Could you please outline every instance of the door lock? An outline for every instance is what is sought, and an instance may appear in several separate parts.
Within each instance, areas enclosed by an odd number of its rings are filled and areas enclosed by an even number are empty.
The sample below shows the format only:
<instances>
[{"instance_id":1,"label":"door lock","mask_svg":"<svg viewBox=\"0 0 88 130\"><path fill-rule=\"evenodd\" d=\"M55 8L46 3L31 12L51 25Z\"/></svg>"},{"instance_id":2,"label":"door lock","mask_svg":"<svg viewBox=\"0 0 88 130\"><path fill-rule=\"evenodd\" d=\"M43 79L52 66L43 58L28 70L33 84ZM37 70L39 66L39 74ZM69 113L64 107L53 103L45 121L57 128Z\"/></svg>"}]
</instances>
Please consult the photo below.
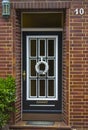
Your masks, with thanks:
<instances>
[{"instance_id":1,"label":"door lock","mask_svg":"<svg viewBox=\"0 0 88 130\"><path fill-rule=\"evenodd\" d=\"M22 74L23 76L23 80L27 79L26 78L26 71L24 70Z\"/></svg>"}]
</instances>

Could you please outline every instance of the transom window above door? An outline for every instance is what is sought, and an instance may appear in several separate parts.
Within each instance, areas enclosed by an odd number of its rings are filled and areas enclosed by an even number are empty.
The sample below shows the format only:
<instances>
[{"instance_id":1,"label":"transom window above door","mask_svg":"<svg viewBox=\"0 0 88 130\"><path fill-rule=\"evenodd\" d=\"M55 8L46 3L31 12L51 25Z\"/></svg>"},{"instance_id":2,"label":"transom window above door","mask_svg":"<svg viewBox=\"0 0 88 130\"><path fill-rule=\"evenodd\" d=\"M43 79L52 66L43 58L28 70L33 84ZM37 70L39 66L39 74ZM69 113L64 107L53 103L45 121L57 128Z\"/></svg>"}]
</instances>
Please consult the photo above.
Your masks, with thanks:
<instances>
[{"instance_id":1,"label":"transom window above door","mask_svg":"<svg viewBox=\"0 0 88 130\"><path fill-rule=\"evenodd\" d=\"M57 35L49 36L51 35L45 36L46 35L42 36L37 35L35 36L27 36L26 39L26 45L27 43L26 50L26 57L27 65L26 63L27 80L27 87L26 91L27 95L27 100L58 100L58 37Z\"/></svg>"},{"instance_id":2,"label":"transom window above door","mask_svg":"<svg viewBox=\"0 0 88 130\"><path fill-rule=\"evenodd\" d=\"M40 12L42 13L38 12L29 12L31 13L26 12L22 13L22 20L21 27L24 28L63 28L63 18L64 16L63 11L59 11L61 12Z\"/></svg>"}]
</instances>

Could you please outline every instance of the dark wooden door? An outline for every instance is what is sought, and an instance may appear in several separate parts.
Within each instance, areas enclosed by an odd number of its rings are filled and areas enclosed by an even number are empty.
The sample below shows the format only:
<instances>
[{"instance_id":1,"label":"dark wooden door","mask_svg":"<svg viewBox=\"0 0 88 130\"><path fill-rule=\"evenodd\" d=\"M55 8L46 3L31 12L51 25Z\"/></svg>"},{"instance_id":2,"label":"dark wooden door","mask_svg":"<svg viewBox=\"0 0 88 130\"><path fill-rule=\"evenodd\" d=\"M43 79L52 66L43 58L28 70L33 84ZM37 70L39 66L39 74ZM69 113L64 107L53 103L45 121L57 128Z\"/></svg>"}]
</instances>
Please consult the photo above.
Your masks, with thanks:
<instances>
[{"instance_id":1,"label":"dark wooden door","mask_svg":"<svg viewBox=\"0 0 88 130\"><path fill-rule=\"evenodd\" d=\"M52 113L61 112L62 108L62 33L60 32L24 32L22 33L23 55L23 90L22 88L23 93L22 98L23 96L23 113L38 112L45 112Z\"/></svg>"}]
</instances>

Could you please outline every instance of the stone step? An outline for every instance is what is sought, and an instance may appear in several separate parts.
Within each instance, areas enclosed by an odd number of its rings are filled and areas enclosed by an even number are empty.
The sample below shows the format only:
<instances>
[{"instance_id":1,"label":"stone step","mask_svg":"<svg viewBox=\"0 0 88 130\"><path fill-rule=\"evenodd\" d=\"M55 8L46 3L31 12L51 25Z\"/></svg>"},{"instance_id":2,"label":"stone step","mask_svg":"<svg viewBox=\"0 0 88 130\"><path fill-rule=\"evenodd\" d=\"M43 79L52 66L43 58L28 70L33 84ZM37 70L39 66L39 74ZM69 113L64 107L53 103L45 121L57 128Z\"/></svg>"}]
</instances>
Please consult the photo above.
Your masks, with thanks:
<instances>
[{"instance_id":1,"label":"stone step","mask_svg":"<svg viewBox=\"0 0 88 130\"><path fill-rule=\"evenodd\" d=\"M71 130L71 127L64 127L66 126L62 127L53 128L45 127L10 127L10 129L8 130Z\"/></svg>"},{"instance_id":2,"label":"stone step","mask_svg":"<svg viewBox=\"0 0 88 130\"><path fill-rule=\"evenodd\" d=\"M22 121L14 125L12 125L8 128L11 130L71 130L71 128L72 127L68 126L62 122L55 122L54 125L48 125L50 126L45 125L41 126L32 125L28 125L27 126L26 121Z\"/></svg>"}]
</instances>

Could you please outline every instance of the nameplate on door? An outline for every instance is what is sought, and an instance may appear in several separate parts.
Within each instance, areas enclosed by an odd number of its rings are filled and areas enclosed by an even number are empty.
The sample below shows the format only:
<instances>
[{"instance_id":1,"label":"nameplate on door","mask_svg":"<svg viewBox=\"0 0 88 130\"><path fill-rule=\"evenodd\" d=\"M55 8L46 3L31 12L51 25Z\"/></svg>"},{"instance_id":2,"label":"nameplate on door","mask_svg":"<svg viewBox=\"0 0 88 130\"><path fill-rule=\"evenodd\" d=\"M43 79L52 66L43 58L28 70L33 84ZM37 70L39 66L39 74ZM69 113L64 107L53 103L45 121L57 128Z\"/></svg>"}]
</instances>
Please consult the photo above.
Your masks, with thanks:
<instances>
[{"instance_id":1,"label":"nameplate on door","mask_svg":"<svg viewBox=\"0 0 88 130\"><path fill-rule=\"evenodd\" d=\"M46 100L38 100L37 99L36 104L48 104L48 101Z\"/></svg>"}]
</instances>

